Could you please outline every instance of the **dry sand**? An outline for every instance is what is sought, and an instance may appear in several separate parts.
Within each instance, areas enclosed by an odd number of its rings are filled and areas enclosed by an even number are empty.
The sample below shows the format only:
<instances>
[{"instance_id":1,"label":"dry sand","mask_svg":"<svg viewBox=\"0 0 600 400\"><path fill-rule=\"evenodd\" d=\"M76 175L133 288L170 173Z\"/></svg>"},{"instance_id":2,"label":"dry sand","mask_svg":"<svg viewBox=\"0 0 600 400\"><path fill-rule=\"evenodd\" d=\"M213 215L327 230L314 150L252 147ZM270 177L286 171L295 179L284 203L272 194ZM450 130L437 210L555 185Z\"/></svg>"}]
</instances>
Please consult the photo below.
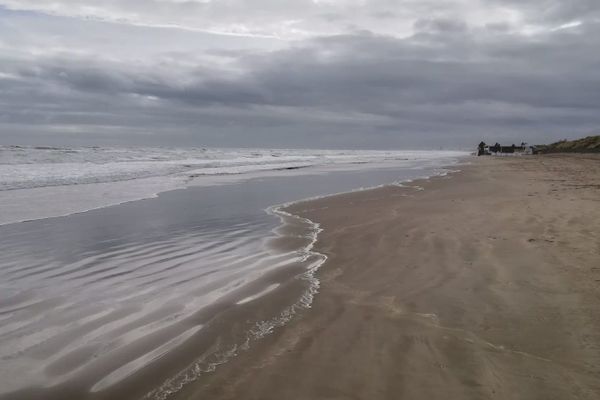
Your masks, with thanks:
<instances>
[{"instance_id":1,"label":"dry sand","mask_svg":"<svg viewBox=\"0 0 600 400\"><path fill-rule=\"evenodd\" d=\"M304 311L288 325L180 392L177 398L214 399L600 399L600 156L538 156L517 158L479 158L455 175L416 183L424 188L386 188L343 195L294 205L292 211L321 223L323 229L316 248L330 257L319 273L323 285L312 309Z\"/></svg>"}]
</instances>

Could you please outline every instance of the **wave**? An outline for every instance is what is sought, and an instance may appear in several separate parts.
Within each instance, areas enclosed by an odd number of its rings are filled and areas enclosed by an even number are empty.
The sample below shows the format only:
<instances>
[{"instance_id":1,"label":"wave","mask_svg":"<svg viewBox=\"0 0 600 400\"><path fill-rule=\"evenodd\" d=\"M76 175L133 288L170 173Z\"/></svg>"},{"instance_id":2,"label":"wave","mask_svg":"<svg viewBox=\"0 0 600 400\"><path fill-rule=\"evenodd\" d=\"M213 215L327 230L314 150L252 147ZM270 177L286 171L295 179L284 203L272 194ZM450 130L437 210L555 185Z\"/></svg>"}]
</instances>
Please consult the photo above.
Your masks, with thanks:
<instances>
[{"instance_id":1,"label":"wave","mask_svg":"<svg viewBox=\"0 0 600 400\"><path fill-rule=\"evenodd\" d=\"M196 148L186 149L164 148L102 148L98 147L68 148L0 146L0 225L4 225L45 218L69 215L137 200L152 198L161 193L191 186L209 186L233 183L255 177L312 174L348 170L355 171L380 168L398 168L409 169L432 168L452 163L456 158L468 154L463 152L449 151L366 151L310 150L236 149L216 149Z\"/></svg>"},{"instance_id":2,"label":"wave","mask_svg":"<svg viewBox=\"0 0 600 400\"><path fill-rule=\"evenodd\" d=\"M372 151L304 150L243 149L219 149L125 148L121 149L92 147L76 148L0 146L0 191L71 185L117 182L157 177L195 178L205 176L238 175L264 171L282 171L321 166L344 165L359 165L439 158L445 156L444 152L412 151ZM456 156L456 152L445 152L447 157Z\"/></svg>"}]
</instances>

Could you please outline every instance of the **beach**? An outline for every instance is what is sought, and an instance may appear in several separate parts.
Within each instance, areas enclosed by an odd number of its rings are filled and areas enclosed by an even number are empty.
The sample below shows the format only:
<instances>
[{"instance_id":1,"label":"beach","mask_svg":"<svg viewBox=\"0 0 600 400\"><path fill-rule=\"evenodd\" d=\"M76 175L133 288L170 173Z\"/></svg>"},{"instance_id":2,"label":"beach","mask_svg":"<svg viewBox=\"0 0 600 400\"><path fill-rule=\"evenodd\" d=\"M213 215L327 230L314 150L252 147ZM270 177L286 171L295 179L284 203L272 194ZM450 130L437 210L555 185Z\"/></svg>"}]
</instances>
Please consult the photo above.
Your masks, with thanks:
<instances>
[{"instance_id":1,"label":"beach","mask_svg":"<svg viewBox=\"0 0 600 400\"><path fill-rule=\"evenodd\" d=\"M0 400L600 400L600 0L375 0L253 1L179 0L0 0Z\"/></svg>"},{"instance_id":2,"label":"beach","mask_svg":"<svg viewBox=\"0 0 600 400\"><path fill-rule=\"evenodd\" d=\"M0 147L0 387L0 399L161 399L174 397L183 388L203 379L290 322L311 305L320 283L315 274L327 256L312 250L321 228L314 222L285 212L284 206L302 200L447 174L465 153L430 151L349 151L249 149L46 148Z\"/></svg>"},{"instance_id":3,"label":"beach","mask_svg":"<svg viewBox=\"0 0 600 400\"><path fill-rule=\"evenodd\" d=\"M328 258L316 275L321 285L310 309L302 310L295 318L221 366L180 390L173 398L182 399L598 399L600 394L600 157L584 155L557 155L525 157L475 157L457 173L425 180L293 204L287 211L315 221L322 229L314 249Z\"/></svg>"}]
</instances>

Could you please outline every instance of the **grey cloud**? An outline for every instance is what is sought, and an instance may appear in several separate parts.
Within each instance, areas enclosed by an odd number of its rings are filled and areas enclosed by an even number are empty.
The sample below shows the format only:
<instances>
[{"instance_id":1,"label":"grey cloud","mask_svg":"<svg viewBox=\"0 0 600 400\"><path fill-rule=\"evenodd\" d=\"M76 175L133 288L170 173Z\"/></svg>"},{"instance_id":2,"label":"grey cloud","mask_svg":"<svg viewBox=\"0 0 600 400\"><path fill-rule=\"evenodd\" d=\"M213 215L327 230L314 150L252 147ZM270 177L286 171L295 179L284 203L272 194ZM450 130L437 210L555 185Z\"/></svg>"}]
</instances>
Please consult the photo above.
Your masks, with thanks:
<instances>
[{"instance_id":1,"label":"grey cloud","mask_svg":"<svg viewBox=\"0 0 600 400\"><path fill-rule=\"evenodd\" d=\"M600 123L600 56L596 53L600 40L600 23L587 22L575 30L548 31L534 36L522 36L507 29L470 28L460 20L427 17L420 20L416 34L403 38L366 32L319 37L291 42L283 46L244 49L245 41L236 46L208 45L172 49L169 42L161 43L161 51L137 53L135 46L114 44L121 52L112 52L109 45L95 55L76 47L54 51L28 51L27 43L0 49L0 139L15 141L49 136L59 140L89 139L163 144L184 143L207 145L304 146L309 142L318 147L466 146L487 135L513 141L545 142L566 136L575 136L593 132ZM150 41L163 35L144 30ZM83 49L90 42L85 36L79 44ZM172 43L181 43L178 35Z\"/></svg>"},{"instance_id":2,"label":"grey cloud","mask_svg":"<svg viewBox=\"0 0 600 400\"><path fill-rule=\"evenodd\" d=\"M423 19L454 21L470 26L502 23L516 12L521 14L519 19L529 22L552 23L568 18L582 18L598 11L594 0L575 0L568 2L557 0L418 0L378 0L356 1L339 0L319 1L306 0L280 1L265 0L191 1L165 0L107 0L100 2L93 0L58 0L51 2L43 0L0 0L0 4L11 9L36 11L59 15L113 21L148 26L175 26L190 30L205 30L247 35L261 35L283 37L301 37L349 33L364 30L392 36L404 36L410 33L413 22ZM517 24L513 29L521 29L520 22L510 21Z\"/></svg>"},{"instance_id":3,"label":"grey cloud","mask_svg":"<svg viewBox=\"0 0 600 400\"><path fill-rule=\"evenodd\" d=\"M440 33L445 32L465 32L468 28L466 24L462 21L458 21L450 19L420 19L414 22L414 26L416 31L421 32L425 31L430 32Z\"/></svg>"},{"instance_id":4,"label":"grey cloud","mask_svg":"<svg viewBox=\"0 0 600 400\"><path fill-rule=\"evenodd\" d=\"M596 0L571 0L567 1L561 0L485 0L488 4L496 6L506 6L515 8L523 12L527 19L531 21L542 22L563 23L578 20L584 21L597 19L600 15L600 3Z\"/></svg>"},{"instance_id":5,"label":"grey cloud","mask_svg":"<svg viewBox=\"0 0 600 400\"><path fill-rule=\"evenodd\" d=\"M385 9L374 12L372 12L371 15L374 18L379 20L383 20L394 19L398 17L398 15L394 12L390 10L386 10Z\"/></svg>"}]
</instances>

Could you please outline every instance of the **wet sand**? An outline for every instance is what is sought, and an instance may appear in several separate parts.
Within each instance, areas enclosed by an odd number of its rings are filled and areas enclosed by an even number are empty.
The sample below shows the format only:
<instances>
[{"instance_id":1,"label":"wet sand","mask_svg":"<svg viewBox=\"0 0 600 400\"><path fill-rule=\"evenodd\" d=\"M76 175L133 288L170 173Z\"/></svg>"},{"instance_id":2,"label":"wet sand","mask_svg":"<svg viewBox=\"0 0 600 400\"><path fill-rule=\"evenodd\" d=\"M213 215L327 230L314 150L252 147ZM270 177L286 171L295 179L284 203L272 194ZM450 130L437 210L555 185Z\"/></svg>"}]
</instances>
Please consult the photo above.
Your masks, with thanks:
<instances>
[{"instance_id":1,"label":"wet sand","mask_svg":"<svg viewBox=\"0 0 600 400\"><path fill-rule=\"evenodd\" d=\"M415 183L415 187L391 187L336 196L294 205L290 210L320 223L323 229L315 249L329 257L320 270L321 289L310 310L304 310L293 320L213 372L184 388L175 399L599 399L600 392L600 156L560 156L512 158L480 158L454 175Z\"/></svg>"},{"instance_id":2,"label":"wet sand","mask_svg":"<svg viewBox=\"0 0 600 400\"><path fill-rule=\"evenodd\" d=\"M453 160L435 160L428 164L399 162L398 167L252 179L235 184L191 188L162 193L157 197L66 216L0 226L0 400L42 400L163 399L187 382L201 379L216 366L227 362L276 327L286 324L296 313L310 303L317 283L312 274L325 258L310 251L318 230L314 223L276 212L277 206L264 211L270 206L326 193L348 191L358 186L379 184L435 174L435 168Z\"/></svg>"}]
</instances>

